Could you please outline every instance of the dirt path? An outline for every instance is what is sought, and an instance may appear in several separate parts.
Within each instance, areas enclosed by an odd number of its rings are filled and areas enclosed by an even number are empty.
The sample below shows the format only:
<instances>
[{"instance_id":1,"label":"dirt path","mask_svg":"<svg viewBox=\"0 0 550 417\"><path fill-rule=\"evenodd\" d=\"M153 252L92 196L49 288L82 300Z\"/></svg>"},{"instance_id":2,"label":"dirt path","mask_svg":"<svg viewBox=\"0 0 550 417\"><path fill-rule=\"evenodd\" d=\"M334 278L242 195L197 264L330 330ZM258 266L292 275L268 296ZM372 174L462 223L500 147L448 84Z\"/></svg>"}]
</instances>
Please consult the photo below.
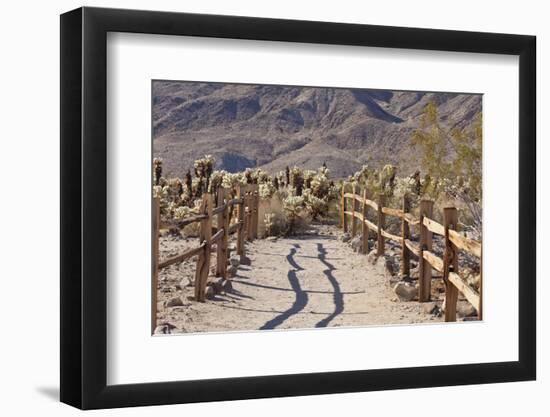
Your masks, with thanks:
<instances>
[{"instance_id":1,"label":"dirt path","mask_svg":"<svg viewBox=\"0 0 550 417\"><path fill-rule=\"evenodd\" d=\"M369 263L366 256L352 252L349 246L337 239L338 229L328 226L316 226L313 233L297 237L272 240L259 239L246 246L251 265L239 265L237 274L232 280L233 291L218 295L204 303L198 303L187 300L192 293L192 288L184 285L187 279L183 277L183 283L178 285L187 268L188 275L192 274L193 264L163 271L161 279L160 299L166 300L178 295L183 301L183 305L172 307L159 306L159 323L168 322L176 327L172 332L233 331L268 329L309 328L335 326L356 326L432 322L440 319L424 312L419 302L399 302L391 289L380 262L374 265Z\"/></svg>"}]
</instances>

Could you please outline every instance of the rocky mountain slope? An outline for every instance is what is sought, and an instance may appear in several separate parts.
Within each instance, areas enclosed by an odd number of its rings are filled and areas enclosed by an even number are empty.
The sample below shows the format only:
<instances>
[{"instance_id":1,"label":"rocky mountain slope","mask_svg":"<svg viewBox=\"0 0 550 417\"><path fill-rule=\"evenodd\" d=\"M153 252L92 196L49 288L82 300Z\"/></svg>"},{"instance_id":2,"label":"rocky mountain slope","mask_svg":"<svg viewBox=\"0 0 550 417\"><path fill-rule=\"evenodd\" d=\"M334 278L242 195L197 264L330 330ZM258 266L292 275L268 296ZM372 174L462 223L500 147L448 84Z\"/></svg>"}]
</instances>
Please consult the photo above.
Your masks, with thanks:
<instances>
[{"instance_id":1,"label":"rocky mountain slope","mask_svg":"<svg viewBox=\"0 0 550 417\"><path fill-rule=\"evenodd\" d=\"M483 96L475 94L433 93L380 90L329 88L162 81L153 81L153 142L154 156L163 158L165 175L183 176L197 158L210 154L216 158L216 168L238 173L248 167L259 167L274 172L293 165L314 170L325 162L335 178L349 175L366 163L377 165L385 163L398 164L403 174L419 168L419 159L410 143L411 132L418 127L425 105L430 101L436 102L441 121L448 127L469 125L481 109Z\"/></svg>"}]
</instances>

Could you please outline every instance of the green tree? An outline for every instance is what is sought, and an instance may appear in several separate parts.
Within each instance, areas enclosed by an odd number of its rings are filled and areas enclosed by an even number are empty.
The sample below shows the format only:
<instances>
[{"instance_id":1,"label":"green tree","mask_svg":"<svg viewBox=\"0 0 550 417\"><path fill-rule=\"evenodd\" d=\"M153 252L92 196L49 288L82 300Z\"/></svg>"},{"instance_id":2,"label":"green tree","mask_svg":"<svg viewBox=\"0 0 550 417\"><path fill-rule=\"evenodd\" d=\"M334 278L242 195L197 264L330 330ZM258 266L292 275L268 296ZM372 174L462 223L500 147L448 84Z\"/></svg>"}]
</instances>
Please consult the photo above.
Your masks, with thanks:
<instances>
[{"instance_id":1,"label":"green tree","mask_svg":"<svg viewBox=\"0 0 550 417\"><path fill-rule=\"evenodd\" d=\"M426 106L421 122L420 128L415 130L411 137L411 143L420 150L422 168L425 174L422 186L422 194L426 194L433 198L437 198L441 192L445 191L464 204L470 212L474 228L481 233L482 167L482 114L478 114L471 126L464 128L454 128L449 130L442 126L438 118L437 105L430 101ZM420 177L419 172L415 176Z\"/></svg>"}]
</instances>

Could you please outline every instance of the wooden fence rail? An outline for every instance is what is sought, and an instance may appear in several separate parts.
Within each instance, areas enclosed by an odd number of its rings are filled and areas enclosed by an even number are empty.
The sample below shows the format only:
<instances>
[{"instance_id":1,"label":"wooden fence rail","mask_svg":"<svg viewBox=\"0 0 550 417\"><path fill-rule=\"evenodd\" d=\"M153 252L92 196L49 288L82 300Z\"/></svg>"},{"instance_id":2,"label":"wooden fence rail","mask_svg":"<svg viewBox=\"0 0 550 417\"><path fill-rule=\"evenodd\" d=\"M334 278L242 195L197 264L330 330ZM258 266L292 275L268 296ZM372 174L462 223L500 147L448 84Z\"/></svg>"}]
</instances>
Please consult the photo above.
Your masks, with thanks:
<instances>
[{"instance_id":1,"label":"wooden fence rail","mask_svg":"<svg viewBox=\"0 0 550 417\"><path fill-rule=\"evenodd\" d=\"M237 187L236 192L236 198L230 199L230 190L219 187L217 194L217 207L213 207L214 201L213 196L209 193L203 194L200 209L197 215L180 220L161 222L160 217L160 198L153 198L153 214L152 289L152 329L156 328L158 275L160 270L174 264L179 263L198 255L195 273L195 301L205 302L206 290L210 268L210 256L215 245L216 252L216 275L228 279L227 266L229 255L228 239L231 234L237 233L236 252L241 257L245 256L245 240L252 241L258 237L258 214L259 204L258 185L251 184ZM179 229L194 223L200 223L199 240L199 245L175 256L163 260L159 260L159 235L161 227L175 227ZM213 219L217 224L213 228ZM236 213L231 209L236 206Z\"/></svg>"},{"instance_id":2,"label":"wooden fence rail","mask_svg":"<svg viewBox=\"0 0 550 417\"><path fill-rule=\"evenodd\" d=\"M409 196L404 196L401 209L385 207L386 195L378 194L376 202L368 198L366 189L361 193L356 186L352 186L352 192L346 192L347 184L342 186L341 203L341 224L344 232L348 232L349 226L348 215L351 221L351 236L355 237L358 230L362 230L362 252L367 254L369 230L377 234L377 256L385 255L385 238L398 242L401 246L401 274L410 275L410 254L418 256L419 268L419 287L418 296L419 302L430 301L431 291L432 269L442 273L445 284L445 321L456 321L456 309L459 291L471 303L478 313L478 319L482 318L481 289L479 293L468 285L466 281L459 275L458 266L459 249L465 251L479 258L481 263L482 246L480 242L461 235L457 230L458 216L456 208L450 207L443 210L444 225L439 223L433 219L433 201L423 199L420 203L418 217L413 216L410 212ZM401 236L395 235L386 230L386 216L401 218ZM444 237L444 250L443 259L433 253L433 233ZM419 226L419 242L411 241L410 226ZM369 208L375 212L376 223L367 218Z\"/></svg>"}]
</instances>

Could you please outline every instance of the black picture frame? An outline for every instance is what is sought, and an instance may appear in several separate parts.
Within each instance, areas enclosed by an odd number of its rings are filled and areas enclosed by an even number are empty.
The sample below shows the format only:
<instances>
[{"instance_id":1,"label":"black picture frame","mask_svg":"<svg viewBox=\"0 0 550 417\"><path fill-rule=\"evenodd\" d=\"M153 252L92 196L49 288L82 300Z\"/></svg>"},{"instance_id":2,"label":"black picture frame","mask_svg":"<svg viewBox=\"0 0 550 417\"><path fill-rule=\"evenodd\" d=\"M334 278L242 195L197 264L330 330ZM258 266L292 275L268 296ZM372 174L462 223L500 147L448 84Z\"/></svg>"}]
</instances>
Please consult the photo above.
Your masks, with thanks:
<instances>
[{"instance_id":1,"label":"black picture frame","mask_svg":"<svg viewBox=\"0 0 550 417\"><path fill-rule=\"evenodd\" d=\"M61 310L61 401L79 408L88 409L322 394L532 380L536 377L536 220L536 38L532 36L273 19L97 8L84 7L61 15ZM121 32L329 44L515 55L519 57L519 285L519 361L489 363L264 376L107 386L107 304L106 266L107 212L107 180L106 41L108 32Z\"/></svg>"}]
</instances>

